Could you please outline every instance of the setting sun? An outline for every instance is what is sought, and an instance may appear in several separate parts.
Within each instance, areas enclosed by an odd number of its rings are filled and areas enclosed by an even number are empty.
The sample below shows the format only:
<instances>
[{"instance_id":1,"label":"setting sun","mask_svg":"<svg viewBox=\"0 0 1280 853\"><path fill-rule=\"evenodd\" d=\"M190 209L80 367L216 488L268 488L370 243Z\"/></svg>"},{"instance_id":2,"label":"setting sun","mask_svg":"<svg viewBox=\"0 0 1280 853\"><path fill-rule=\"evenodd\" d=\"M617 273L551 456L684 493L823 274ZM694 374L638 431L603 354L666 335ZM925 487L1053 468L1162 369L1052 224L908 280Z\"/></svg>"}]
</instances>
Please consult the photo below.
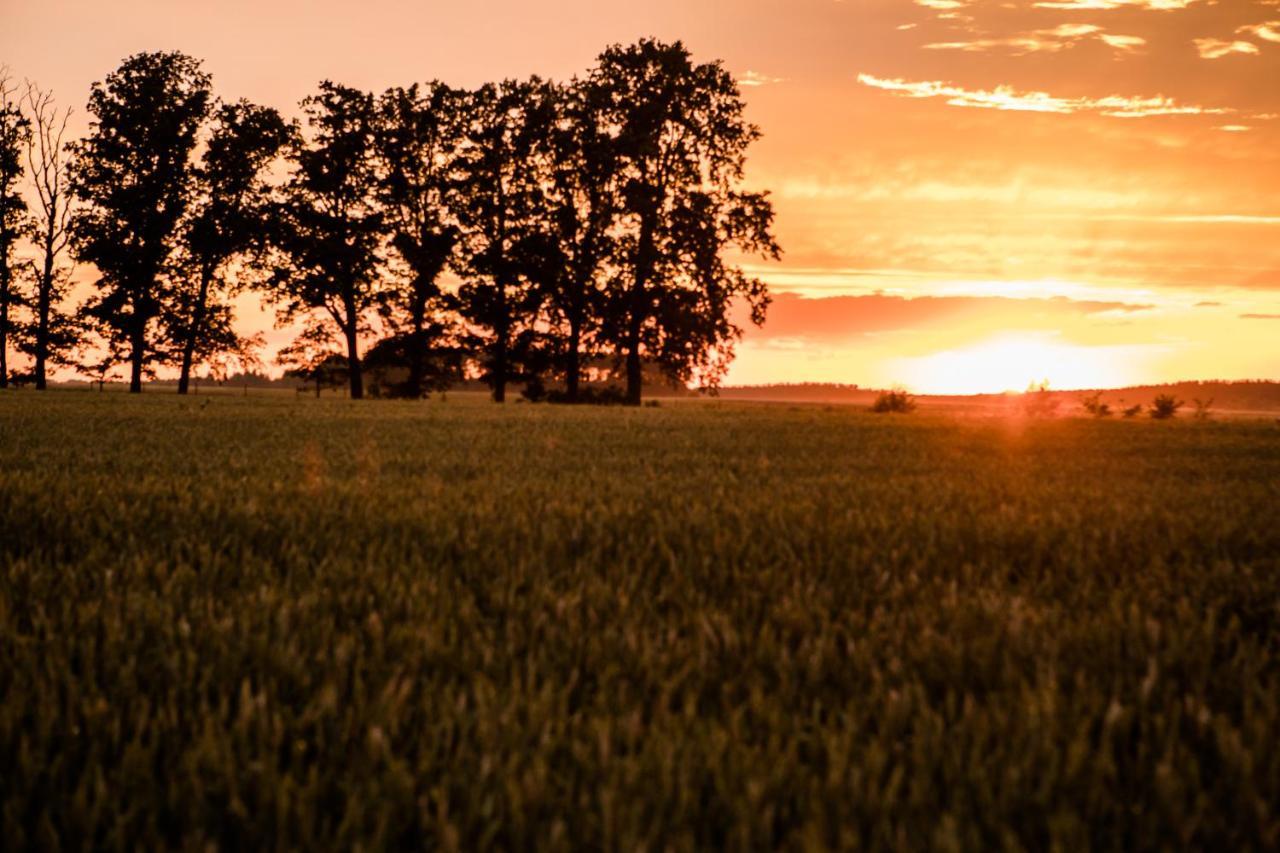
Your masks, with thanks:
<instances>
[{"instance_id":1,"label":"setting sun","mask_svg":"<svg viewBox=\"0 0 1280 853\"><path fill-rule=\"evenodd\" d=\"M1047 382L1053 389L1064 390L1119 387L1137 381L1132 370L1132 356L1121 357L1113 347L1085 347L1054 341L1051 337L1000 336L970 347L940 352L921 358L903 360L905 384L915 392L931 394L967 394L1023 391L1034 383Z\"/></svg>"}]
</instances>

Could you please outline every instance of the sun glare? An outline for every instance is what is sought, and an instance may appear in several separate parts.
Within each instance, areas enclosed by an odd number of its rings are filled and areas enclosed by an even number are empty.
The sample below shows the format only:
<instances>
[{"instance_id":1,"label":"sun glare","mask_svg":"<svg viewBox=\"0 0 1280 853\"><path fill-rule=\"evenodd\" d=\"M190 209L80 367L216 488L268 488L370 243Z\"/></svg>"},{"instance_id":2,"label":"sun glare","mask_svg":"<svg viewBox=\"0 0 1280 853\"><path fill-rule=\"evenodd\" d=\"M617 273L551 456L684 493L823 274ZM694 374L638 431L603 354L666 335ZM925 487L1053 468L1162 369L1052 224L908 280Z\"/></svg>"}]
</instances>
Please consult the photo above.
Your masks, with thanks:
<instances>
[{"instance_id":1,"label":"sun glare","mask_svg":"<svg viewBox=\"0 0 1280 853\"><path fill-rule=\"evenodd\" d=\"M921 358L904 360L902 366L908 387L917 392L931 394L967 394L1024 391L1033 383L1048 382L1051 388L1062 390L1119 387L1135 381L1130 358L1119 358L1113 347L1085 347L1036 336L1000 336L966 348L935 353Z\"/></svg>"}]
</instances>

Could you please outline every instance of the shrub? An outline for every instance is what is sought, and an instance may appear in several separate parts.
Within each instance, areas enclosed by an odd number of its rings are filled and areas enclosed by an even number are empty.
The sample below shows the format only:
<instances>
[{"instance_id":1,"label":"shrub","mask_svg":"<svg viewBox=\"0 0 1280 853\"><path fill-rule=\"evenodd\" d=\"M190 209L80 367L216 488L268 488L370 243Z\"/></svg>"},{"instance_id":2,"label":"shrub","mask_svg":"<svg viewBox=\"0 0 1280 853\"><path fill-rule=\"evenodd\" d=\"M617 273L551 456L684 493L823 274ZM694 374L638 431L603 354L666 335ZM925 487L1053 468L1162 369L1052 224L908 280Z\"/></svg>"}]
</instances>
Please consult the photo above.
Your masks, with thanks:
<instances>
[{"instance_id":1,"label":"shrub","mask_svg":"<svg viewBox=\"0 0 1280 853\"><path fill-rule=\"evenodd\" d=\"M1055 416L1061 402L1050 390L1049 382L1047 380L1039 383L1032 382L1023 396L1023 412L1029 417L1046 418Z\"/></svg>"},{"instance_id":2,"label":"shrub","mask_svg":"<svg viewBox=\"0 0 1280 853\"><path fill-rule=\"evenodd\" d=\"M1194 416L1197 420L1207 420L1211 418L1211 408L1214 403L1214 398L1203 400L1198 398L1193 401L1195 409Z\"/></svg>"},{"instance_id":3,"label":"shrub","mask_svg":"<svg viewBox=\"0 0 1280 853\"><path fill-rule=\"evenodd\" d=\"M1081 398L1081 404L1087 413L1096 418L1104 418L1109 417L1114 413L1108 404L1102 401L1102 392L1099 391Z\"/></svg>"},{"instance_id":4,"label":"shrub","mask_svg":"<svg viewBox=\"0 0 1280 853\"><path fill-rule=\"evenodd\" d=\"M872 411L876 413L890 413L905 414L913 412L917 407L916 398L904 389L899 388L887 391L883 391L879 394L872 407Z\"/></svg>"},{"instance_id":5,"label":"shrub","mask_svg":"<svg viewBox=\"0 0 1280 853\"><path fill-rule=\"evenodd\" d=\"M1141 404L1138 404L1124 409L1122 413L1124 418L1131 419L1136 417L1142 413L1143 408Z\"/></svg>"},{"instance_id":6,"label":"shrub","mask_svg":"<svg viewBox=\"0 0 1280 853\"><path fill-rule=\"evenodd\" d=\"M1149 411L1150 415L1153 419L1160 420L1170 419L1176 417L1178 411L1184 404L1184 402L1169 394L1164 394L1156 397Z\"/></svg>"}]
</instances>

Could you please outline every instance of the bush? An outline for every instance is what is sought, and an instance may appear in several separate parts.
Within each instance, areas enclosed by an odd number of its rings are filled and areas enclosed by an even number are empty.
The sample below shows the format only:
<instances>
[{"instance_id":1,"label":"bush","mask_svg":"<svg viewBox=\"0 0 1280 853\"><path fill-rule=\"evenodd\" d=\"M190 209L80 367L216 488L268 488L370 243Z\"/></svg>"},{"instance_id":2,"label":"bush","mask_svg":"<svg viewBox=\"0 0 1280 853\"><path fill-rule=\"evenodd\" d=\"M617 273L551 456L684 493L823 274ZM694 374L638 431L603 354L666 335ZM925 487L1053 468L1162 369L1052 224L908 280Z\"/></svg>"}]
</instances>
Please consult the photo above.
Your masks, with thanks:
<instances>
[{"instance_id":1,"label":"bush","mask_svg":"<svg viewBox=\"0 0 1280 853\"><path fill-rule=\"evenodd\" d=\"M917 407L915 397L902 388L880 392L872 407L873 412L882 414L887 413L907 414L913 412Z\"/></svg>"},{"instance_id":2,"label":"bush","mask_svg":"<svg viewBox=\"0 0 1280 853\"><path fill-rule=\"evenodd\" d=\"M1211 418L1211 408L1214 403L1214 398L1203 400L1198 398L1193 401L1195 409L1194 416L1197 420L1207 420Z\"/></svg>"},{"instance_id":3,"label":"bush","mask_svg":"<svg viewBox=\"0 0 1280 853\"><path fill-rule=\"evenodd\" d=\"M1176 417L1178 410L1183 407L1184 403L1172 395L1164 394L1156 397L1149 411L1151 418L1158 420L1164 420Z\"/></svg>"},{"instance_id":4,"label":"bush","mask_svg":"<svg viewBox=\"0 0 1280 853\"><path fill-rule=\"evenodd\" d=\"M1109 405L1101 400L1102 392L1098 391L1090 395L1087 395L1081 398L1081 404L1087 413L1096 418L1103 418L1110 417L1113 413Z\"/></svg>"},{"instance_id":5,"label":"bush","mask_svg":"<svg viewBox=\"0 0 1280 853\"><path fill-rule=\"evenodd\" d=\"M1142 413L1143 408L1141 404L1139 404L1124 409L1122 413L1124 418L1129 419L1135 418Z\"/></svg>"},{"instance_id":6,"label":"bush","mask_svg":"<svg viewBox=\"0 0 1280 853\"><path fill-rule=\"evenodd\" d=\"M1050 391L1048 380L1040 383L1032 383L1023 396L1023 412L1029 417L1042 418L1055 417L1061 401Z\"/></svg>"}]
</instances>

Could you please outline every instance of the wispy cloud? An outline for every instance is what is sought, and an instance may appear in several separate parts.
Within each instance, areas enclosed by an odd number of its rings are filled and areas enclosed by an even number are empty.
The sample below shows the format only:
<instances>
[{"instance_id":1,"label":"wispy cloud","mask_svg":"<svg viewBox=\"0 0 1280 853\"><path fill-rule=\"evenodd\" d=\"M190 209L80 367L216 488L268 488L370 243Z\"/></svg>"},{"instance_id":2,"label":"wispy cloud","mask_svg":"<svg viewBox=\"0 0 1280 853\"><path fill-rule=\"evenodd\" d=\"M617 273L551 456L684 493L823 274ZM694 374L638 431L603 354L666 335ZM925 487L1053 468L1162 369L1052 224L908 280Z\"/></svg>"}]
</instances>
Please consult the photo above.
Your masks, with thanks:
<instances>
[{"instance_id":1,"label":"wispy cloud","mask_svg":"<svg viewBox=\"0 0 1280 853\"><path fill-rule=\"evenodd\" d=\"M1275 42L1280 43L1280 21L1269 21L1269 22L1241 27L1237 31L1238 34L1247 34L1266 41Z\"/></svg>"},{"instance_id":2,"label":"wispy cloud","mask_svg":"<svg viewBox=\"0 0 1280 853\"><path fill-rule=\"evenodd\" d=\"M1094 113L1117 118L1135 118L1177 115L1220 115L1235 112L1227 108L1214 108L1180 103L1166 96L1141 97L1113 95L1100 98L1069 98L1038 91L1020 91L1010 86L1001 86L988 90L964 88L951 83L938 81L909 81L901 79L881 78L861 72L857 79L864 85L886 91L902 97L919 98L943 98L950 106L1059 114Z\"/></svg>"},{"instance_id":3,"label":"wispy cloud","mask_svg":"<svg viewBox=\"0 0 1280 853\"><path fill-rule=\"evenodd\" d=\"M752 70L747 70L743 75L739 77L737 81L740 86L749 87L759 87L777 84L785 82L785 78L769 76Z\"/></svg>"},{"instance_id":4,"label":"wispy cloud","mask_svg":"<svg viewBox=\"0 0 1280 853\"><path fill-rule=\"evenodd\" d=\"M1235 54L1248 55L1256 55L1260 53L1259 48L1251 42L1237 40L1231 41L1214 38L1198 38L1193 41L1202 59L1217 59Z\"/></svg>"},{"instance_id":5,"label":"wispy cloud","mask_svg":"<svg viewBox=\"0 0 1280 853\"><path fill-rule=\"evenodd\" d=\"M1182 10L1191 6L1201 0L1043 0L1034 4L1040 8L1071 10L1109 10L1131 8L1164 11Z\"/></svg>"},{"instance_id":6,"label":"wispy cloud","mask_svg":"<svg viewBox=\"0 0 1280 853\"><path fill-rule=\"evenodd\" d=\"M977 52L1003 48L1018 54L1037 52L1057 52L1089 40L1100 40L1116 49L1130 51L1145 44L1145 39L1134 36L1105 34L1102 27L1090 24L1063 24L1056 27L1037 30L1001 38L983 38L926 44L925 49Z\"/></svg>"}]
</instances>

